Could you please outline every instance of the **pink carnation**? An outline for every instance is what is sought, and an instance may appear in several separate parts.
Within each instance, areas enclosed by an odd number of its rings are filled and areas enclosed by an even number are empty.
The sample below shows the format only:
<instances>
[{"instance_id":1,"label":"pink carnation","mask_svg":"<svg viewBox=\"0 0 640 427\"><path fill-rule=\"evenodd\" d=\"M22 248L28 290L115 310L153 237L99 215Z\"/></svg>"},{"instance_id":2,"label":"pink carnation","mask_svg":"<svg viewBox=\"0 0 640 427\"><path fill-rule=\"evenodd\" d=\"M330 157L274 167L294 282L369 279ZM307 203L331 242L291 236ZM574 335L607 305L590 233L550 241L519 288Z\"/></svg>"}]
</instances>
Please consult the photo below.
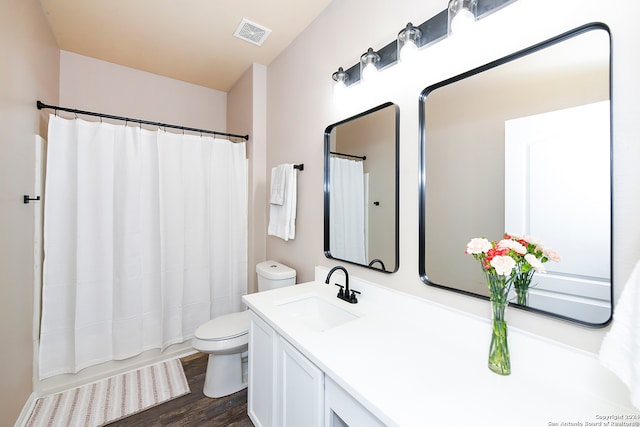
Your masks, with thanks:
<instances>
[{"instance_id":1,"label":"pink carnation","mask_svg":"<svg viewBox=\"0 0 640 427\"><path fill-rule=\"evenodd\" d=\"M489 251L492 247L491 243L487 239L483 238L474 238L466 245L466 254L476 254L485 253Z\"/></svg>"},{"instance_id":2,"label":"pink carnation","mask_svg":"<svg viewBox=\"0 0 640 427\"><path fill-rule=\"evenodd\" d=\"M515 260L508 256L496 256L490 261L490 265L495 269L497 274L504 276L509 276L516 265Z\"/></svg>"},{"instance_id":3,"label":"pink carnation","mask_svg":"<svg viewBox=\"0 0 640 427\"><path fill-rule=\"evenodd\" d=\"M517 241L516 240L508 239L504 239L498 242L498 247L513 250L517 253L521 255L523 255L527 253L527 251L526 247Z\"/></svg>"},{"instance_id":4,"label":"pink carnation","mask_svg":"<svg viewBox=\"0 0 640 427\"><path fill-rule=\"evenodd\" d=\"M561 261L561 257L559 253L556 250L552 249L545 249L544 252L544 256L548 258L550 260L555 262L559 262Z\"/></svg>"},{"instance_id":5,"label":"pink carnation","mask_svg":"<svg viewBox=\"0 0 640 427\"><path fill-rule=\"evenodd\" d=\"M528 254L524 256L525 260L538 272L546 272L545 268L542 262L532 254Z\"/></svg>"}]
</instances>

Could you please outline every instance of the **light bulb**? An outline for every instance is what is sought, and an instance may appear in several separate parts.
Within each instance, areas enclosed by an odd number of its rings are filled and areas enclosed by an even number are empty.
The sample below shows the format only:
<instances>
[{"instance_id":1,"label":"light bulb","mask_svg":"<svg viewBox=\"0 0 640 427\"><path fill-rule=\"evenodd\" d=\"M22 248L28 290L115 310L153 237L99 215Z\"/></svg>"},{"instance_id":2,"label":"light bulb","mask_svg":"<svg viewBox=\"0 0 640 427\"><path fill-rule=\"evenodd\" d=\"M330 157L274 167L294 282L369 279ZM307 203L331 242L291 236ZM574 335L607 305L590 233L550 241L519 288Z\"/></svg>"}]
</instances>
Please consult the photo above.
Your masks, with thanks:
<instances>
[{"instance_id":1,"label":"light bulb","mask_svg":"<svg viewBox=\"0 0 640 427\"><path fill-rule=\"evenodd\" d=\"M372 63L368 63L364 68L362 72L363 81L370 81L374 79L378 72L377 67Z\"/></svg>"},{"instance_id":2,"label":"light bulb","mask_svg":"<svg viewBox=\"0 0 640 427\"><path fill-rule=\"evenodd\" d=\"M413 25L410 21L405 28L398 33L397 40L398 50L399 48L398 57L399 62L405 62L410 60L414 57L418 50L418 45L419 41L422 36L422 31L418 28L413 26Z\"/></svg>"},{"instance_id":3,"label":"light bulb","mask_svg":"<svg viewBox=\"0 0 640 427\"><path fill-rule=\"evenodd\" d=\"M418 48L415 43L411 40L404 42L404 44L400 52L400 60L401 62L405 62L411 60L416 54L418 50Z\"/></svg>"},{"instance_id":4,"label":"light bulb","mask_svg":"<svg viewBox=\"0 0 640 427\"><path fill-rule=\"evenodd\" d=\"M370 48L360 57L361 77L362 81L365 82L373 80L378 73L377 64L380 60L380 56Z\"/></svg>"},{"instance_id":5,"label":"light bulb","mask_svg":"<svg viewBox=\"0 0 640 427\"><path fill-rule=\"evenodd\" d=\"M451 34L460 34L467 31L475 21L475 16L470 10L466 8L461 8L451 21Z\"/></svg>"},{"instance_id":6,"label":"light bulb","mask_svg":"<svg viewBox=\"0 0 640 427\"><path fill-rule=\"evenodd\" d=\"M347 89L346 85L344 81L339 81L335 83L334 88L334 96L337 98L342 98Z\"/></svg>"},{"instance_id":7,"label":"light bulb","mask_svg":"<svg viewBox=\"0 0 640 427\"><path fill-rule=\"evenodd\" d=\"M346 82L349 76L347 72L345 72L343 68L339 67L338 71L332 74L332 78L335 82L334 87L334 97L340 97L345 92L347 87Z\"/></svg>"}]
</instances>

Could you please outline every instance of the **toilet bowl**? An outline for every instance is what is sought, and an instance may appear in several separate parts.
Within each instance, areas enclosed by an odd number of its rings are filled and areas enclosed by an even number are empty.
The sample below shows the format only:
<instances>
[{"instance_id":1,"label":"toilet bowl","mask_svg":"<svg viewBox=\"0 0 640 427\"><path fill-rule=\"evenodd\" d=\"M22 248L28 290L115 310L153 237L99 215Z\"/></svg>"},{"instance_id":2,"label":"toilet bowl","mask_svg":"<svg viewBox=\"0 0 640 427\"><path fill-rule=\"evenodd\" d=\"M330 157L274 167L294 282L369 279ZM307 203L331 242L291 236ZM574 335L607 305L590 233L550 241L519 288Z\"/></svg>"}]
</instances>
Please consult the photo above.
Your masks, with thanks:
<instances>
[{"instance_id":1,"label":"toilet bowl","mask_svg":"<svg viewBox=\"0 0 640 427\"><path fill-rule=\"evenodd\" d=\"M209 354L203 392L205 396L216 398L232 394L247 387L247 361L249 318L249 312L245 310L216 317L197 328L192 339L192 347L197 351ZM280 263L270 260L258 264L255 269L258 276L258 288L259 292L295 284L296 271Z\"/></svg>"},{"instance_id":2,"label":"toilet bowl","mask_svg":"<svg viewBox=\"0 0 640 427\"><path fill-rule=\"evenodd\" d=\"M241 390L247 386L246 377L246 363L243 370L242 356L248 351L249 312L245 311L229 314L217 317L200 326L195 332L192 341L193 348L200 352L209 354L203 392L205 396L213 398L223 397Z\"/></svg>"}]
</instances>

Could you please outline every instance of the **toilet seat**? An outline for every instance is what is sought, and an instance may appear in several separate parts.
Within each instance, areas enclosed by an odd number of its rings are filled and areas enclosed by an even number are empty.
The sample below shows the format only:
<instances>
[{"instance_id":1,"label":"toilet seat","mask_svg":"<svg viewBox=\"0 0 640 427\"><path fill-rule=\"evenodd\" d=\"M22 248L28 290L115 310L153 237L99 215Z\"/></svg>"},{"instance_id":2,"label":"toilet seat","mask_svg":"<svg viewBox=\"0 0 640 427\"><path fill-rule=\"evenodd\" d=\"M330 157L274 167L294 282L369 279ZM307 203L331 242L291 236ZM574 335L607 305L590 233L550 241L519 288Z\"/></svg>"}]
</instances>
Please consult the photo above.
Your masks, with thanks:
<instances>
[{"instance_id":1,"label":"toilet seat","mask_svg":"<svg viewBox=\"0 0 640 427\"><path fill-rule=\"evenodd\" d=\"M206 341L224 341L243 336L248 334L249 326L249 311L245 310L240 312L232 313L220 316L208 321L196 329L194 336L196 339Z\"/></svg>"}]
</instances>

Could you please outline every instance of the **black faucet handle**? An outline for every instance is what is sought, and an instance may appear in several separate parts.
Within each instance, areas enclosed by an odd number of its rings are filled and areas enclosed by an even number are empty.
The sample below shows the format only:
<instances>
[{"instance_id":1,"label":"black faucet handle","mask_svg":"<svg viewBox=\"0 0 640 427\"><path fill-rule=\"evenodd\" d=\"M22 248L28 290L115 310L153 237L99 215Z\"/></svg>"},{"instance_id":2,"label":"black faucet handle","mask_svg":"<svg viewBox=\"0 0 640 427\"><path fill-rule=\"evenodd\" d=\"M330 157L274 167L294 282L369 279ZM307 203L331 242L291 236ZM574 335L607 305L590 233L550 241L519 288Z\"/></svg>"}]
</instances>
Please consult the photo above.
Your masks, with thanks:
<instances>
[{"instance_id":1,"label":"black faucet handle","mask_svg":"<svg viewBox=\"0 0 640 427\"><path fill-rule=\"evenodd\" d=\"M353 303L357 303L358 302L356 294L361 294L361 292L356 290L353 290L353 289L349 291L351 291L351 295L349 297L349 302Z\"/></svg>"},{"instance_id":2,"label":"black faucet handle","mask_svg":"<svg viewBox=\"0 0 640 427\"><path fill-rule=\"evenodd\" d=\"M337 283L336 283L333 285L340 287L340 291L339 289L337 297L342 298L345 296L344 290L344 286Z\"/></svg>"}]
</instances>

